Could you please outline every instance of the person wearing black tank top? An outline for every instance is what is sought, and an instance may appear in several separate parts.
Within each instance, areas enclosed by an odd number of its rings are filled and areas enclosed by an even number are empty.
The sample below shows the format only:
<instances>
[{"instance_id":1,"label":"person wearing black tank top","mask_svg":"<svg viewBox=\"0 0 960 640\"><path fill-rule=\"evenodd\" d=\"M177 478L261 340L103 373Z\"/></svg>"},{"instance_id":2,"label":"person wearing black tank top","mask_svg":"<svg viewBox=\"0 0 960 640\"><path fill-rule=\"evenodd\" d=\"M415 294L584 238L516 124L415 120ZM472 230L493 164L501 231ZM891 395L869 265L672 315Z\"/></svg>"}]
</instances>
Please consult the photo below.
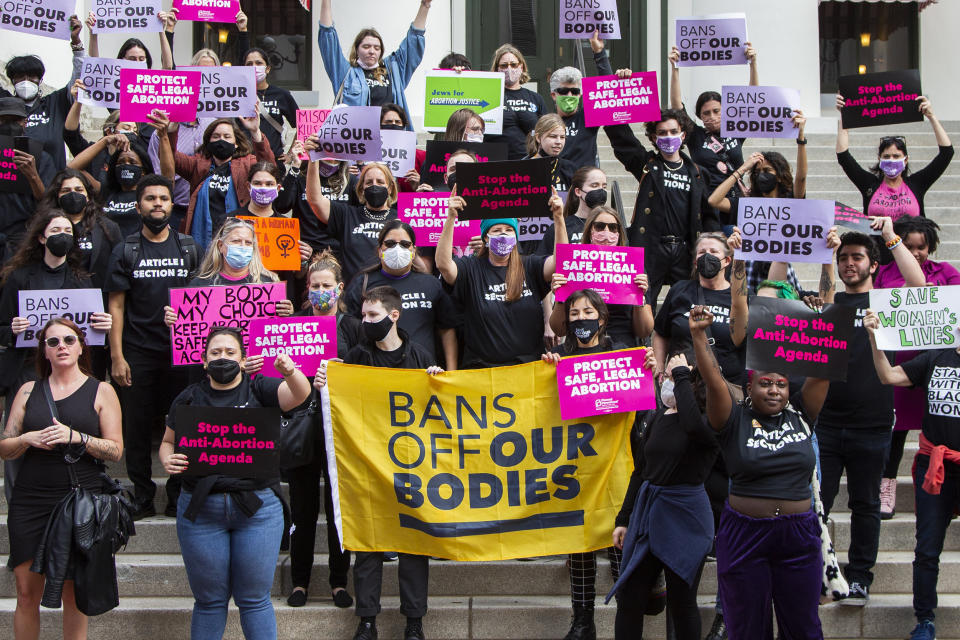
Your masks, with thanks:
<instances>
[{"instance_id":1,"label":"person wearing black tank top","mask_svg":"<svg viewBox=\"0 0 960 640\"><path fill-rule=\"evenodd\" d=\"M46 324L40 334L36 362L41 383L27 382L18 391L9 412L6 428L0 438L0 457L7 459L24 457L9 507L7 519L10 551L7 566L15 573L17 604L14 620L14 637L18 640L38 638L40 633L39 609L45 583L45 576L30 569L50 516L60 502L71 490L71 474L81 488L100 490L104 460L119 461L123 450L120 403L110 384L98 381L90 375L89 352L81 330L70 320L56 317ZM72 574L68 573L62 592L63 614L63 638L86 639L87 618L77 610ZM53 417L40 384L47 385L58 417ZM67 464L67 455L76 460L70 471Z\"/></svg>"}]
</instances>

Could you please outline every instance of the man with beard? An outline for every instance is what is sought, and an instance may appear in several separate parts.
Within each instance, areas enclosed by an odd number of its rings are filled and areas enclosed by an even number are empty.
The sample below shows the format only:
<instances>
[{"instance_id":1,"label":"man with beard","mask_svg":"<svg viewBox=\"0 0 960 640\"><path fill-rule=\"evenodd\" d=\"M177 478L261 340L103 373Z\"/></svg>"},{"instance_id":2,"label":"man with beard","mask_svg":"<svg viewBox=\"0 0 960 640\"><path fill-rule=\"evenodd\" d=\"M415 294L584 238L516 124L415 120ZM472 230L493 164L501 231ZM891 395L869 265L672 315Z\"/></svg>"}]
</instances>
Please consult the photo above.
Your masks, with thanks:
<instances>
[{"instance_id":1,"label":"man with beard","mask_svg":"<svg viewBox=\"0 0 960 640\"><path fill-rule=\"evenodd\" d=\"M173 205L171 180L157 175L147 175L138 182L136 208L143 221L142 229L115 247L104 290L109 293L109 311L113 319L113 327L110 333L111 377L117 389L123 413L123 435L128 475L134 485L136 508L135 519L155 515L154 498L156 487L151 478L151 434L163 428L163 418L172 401L188 384L186 369L171 366L170 332L163 319L165 305L169 304L169 288L186 287L199 263L196 245L191 237L177 232L168 225ZM166 486L168 500L166 514L175 517L179 486L179 480L172 476Z\"/></svg>"},{"instance_id":2,"label":"man with beard","mask_svg":"<svg viewBox=\"0 0 960 640\"><path fill-rule=\"evenodd\" d=\"M839 275L845 286L845 292L835 294L835 303L854 307L856 311L853 336L849 346L848 374L845 381L832 381L816 427L822 475L821 492L825 513L829 514L838 491L841 476L846 468L851 519L850 543L845 574L850 587L850 596L841 603L860 607L867 603L877 554L880 528L880 504L879 487L894 420L892 387L883 384L874 369L871 345L863 320L869 306L869 293L873 288L873 276L879 265L879 248L870 236L855 231L842 234L837 256ZM890 218L878 217L872 219L871 227L881 230L883 240L892 253L905 279L905 286L924 286L925 279L917 261L893 230Z\"/></svg>"}]
</instances>

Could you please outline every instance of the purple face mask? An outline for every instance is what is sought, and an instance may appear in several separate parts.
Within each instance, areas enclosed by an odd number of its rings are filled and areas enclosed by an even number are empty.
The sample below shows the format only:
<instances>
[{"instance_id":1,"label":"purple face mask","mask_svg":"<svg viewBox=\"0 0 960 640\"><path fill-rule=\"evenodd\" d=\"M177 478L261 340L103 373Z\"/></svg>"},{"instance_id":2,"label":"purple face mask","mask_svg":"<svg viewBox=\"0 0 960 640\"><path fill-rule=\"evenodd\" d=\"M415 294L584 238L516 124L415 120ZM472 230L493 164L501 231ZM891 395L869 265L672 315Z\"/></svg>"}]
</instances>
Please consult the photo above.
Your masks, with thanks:
<instances>
[{"instance_id":1,"label":"purple face mask","mask_svg":"<svg viewBox=\"0 0 960 640\"><path fill-rule=\"evenodd\" d=\"M902 159L881 159L879 163L879 167L887 177L894 178L901 174L905 168L905 160L901 158Z\"/></svg>"},{"instance_id":2,"label":"purple face mask","mask_svg":"<svg viewBox=\"0 0 960 640\"><path fill-rule=\"evenodd\" d=\"M339 164L332 165L325 162L319 162L318 167L320 175L324 177L329 177L336 173L339 169Z\"/></svg>"},{"instance_id":3,"label":"purple face mask","mask_svg":"<svg viewBox=\"0 0 960 640\"><path fill-rule=\"evenodd\" d=\"M682 136L657 136L656 143L657 147L665 154L669 155L678 151L682 145L683 141Z\"/></svg>"},{"instance_id":4,"label":"purple face mask","mask_svg":"<svg viewBox=\"0 0 960 640\"><path fill-rule=\"evenodd\" d=\"M256 203L263 206L271 204L278 196L278 189L275 187L251 187L251 199Z\"/></svg>"},{"instance_id":5,"label":"purple face mask","mask_svg":"<svg viewBox=\"0 0 960 640\"><path fill-rule=\"evenodd\" d=\"M492 235L488 237L489 248L491 252L501 257L509 255L517 244L517 240L515 236L509 235Z\"/></svg>"}]
</instances>

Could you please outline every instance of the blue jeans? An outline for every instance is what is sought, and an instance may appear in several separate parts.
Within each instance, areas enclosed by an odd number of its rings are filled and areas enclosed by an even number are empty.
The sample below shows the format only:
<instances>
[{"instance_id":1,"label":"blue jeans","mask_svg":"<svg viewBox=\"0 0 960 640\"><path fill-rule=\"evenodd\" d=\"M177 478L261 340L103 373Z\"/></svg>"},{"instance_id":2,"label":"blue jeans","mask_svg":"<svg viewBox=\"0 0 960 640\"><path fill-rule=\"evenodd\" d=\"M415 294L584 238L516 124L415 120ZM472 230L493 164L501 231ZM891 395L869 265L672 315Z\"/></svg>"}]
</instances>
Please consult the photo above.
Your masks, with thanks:
<instances>
[{"instance_id":1,"label":"blue jeans","mask_svg":"<svg viewBox=\"0 0 960 640\"><path fill-rule=\"evenodd\" d=\"M252 517L245 516L227 494L211 494L193 523L183 515L193 495L184 489L179 497L177 515L177 533L191 590L195 599L191 624L191 640L221 640L226 626L229 600L231 595L240 611L241 624L245 638L249 640L277 640L275 612L270 598L283 530L282 504L271 489L256 492L263 504Z\"/></svg>"},{"instance_id":2,"label":"blue jeans","mask_svg":"<svg viewBox=\"0 0 960 640\"><path fill-rule=\"evenodd\" d=\"M940 494L934 495L926 492L922 487L928 466L929 456L917 456L914 474L916 523L916 537L915 558L913 564L913 606L917 620L934 620L934 611L937 606L937 585L939 570L939 560L943 547L945 535L955 509L960 505L960 467L945 461L945 472Z\"/></svg>"}]
</instances>

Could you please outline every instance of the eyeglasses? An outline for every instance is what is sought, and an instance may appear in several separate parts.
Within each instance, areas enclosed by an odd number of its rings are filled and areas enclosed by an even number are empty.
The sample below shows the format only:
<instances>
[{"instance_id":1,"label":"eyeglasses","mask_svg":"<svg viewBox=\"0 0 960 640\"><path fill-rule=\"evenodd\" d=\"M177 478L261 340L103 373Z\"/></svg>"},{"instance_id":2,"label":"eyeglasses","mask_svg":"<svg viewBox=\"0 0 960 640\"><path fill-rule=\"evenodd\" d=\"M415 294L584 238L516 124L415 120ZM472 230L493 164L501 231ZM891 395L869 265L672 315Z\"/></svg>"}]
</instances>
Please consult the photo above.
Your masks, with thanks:
<instances>
[{"instance_id":1,"label":"eyeglasses","mask_svg":"<svg viewBox=\"0 0 960 640\"><path fill-rule=\"evenodd\" d=\"M620 227L619 223L615 222L606 223L604 222L594 222L591 227L593 232L608 230L607 231L619 233Z\"/></svg>"},{"instance_id":2,"label":"eyeglasses","mask_svg":"<svg viewBox=\"0 0 960 640\"><path fill-rule=\"evenodd\" d=\"M504 70L508 68L516 69L521 67L521 64L518 62L510 63L506 62L502 62L497 65L500 70Z\"/></svg>"},{"instance_id":3,"label":"eyeglasses","mask_svg":"<svg viewBox=\"0 0 960 640\"><path fill-rule=\"evenodd\" d=\"M383 245L388 248L394 248L398 244L405 249L409 249L413 246L413 242L406 240L397 241L395 240L389 239L383 241Z\"/></svg>"},{"instance_id":4,"label":"eyeglasses","mask_svg":"<svg viewBox=\"0 0 960 640\"><path fill-rule=\"evenodd\" d=\"M61 342L61 338L56 336L45 338L46 347L57 348ZM63 343L67 346L72 346L78 342L77 336L73 335L67 335L62 338Z\"/></svg>"},{"instance_id":5,"label":"eyeglasses","mask_svg":"<svg viewBox=\"0 0 960 640\"><path fill-rule=\"evenodd\" d=\"M556 94L567 96L565 95L570 95L577 96L581 95L581 89L574 87L558 87L555 91Z\"/></svg>"}]
</instances>

